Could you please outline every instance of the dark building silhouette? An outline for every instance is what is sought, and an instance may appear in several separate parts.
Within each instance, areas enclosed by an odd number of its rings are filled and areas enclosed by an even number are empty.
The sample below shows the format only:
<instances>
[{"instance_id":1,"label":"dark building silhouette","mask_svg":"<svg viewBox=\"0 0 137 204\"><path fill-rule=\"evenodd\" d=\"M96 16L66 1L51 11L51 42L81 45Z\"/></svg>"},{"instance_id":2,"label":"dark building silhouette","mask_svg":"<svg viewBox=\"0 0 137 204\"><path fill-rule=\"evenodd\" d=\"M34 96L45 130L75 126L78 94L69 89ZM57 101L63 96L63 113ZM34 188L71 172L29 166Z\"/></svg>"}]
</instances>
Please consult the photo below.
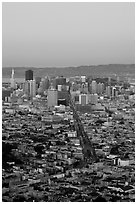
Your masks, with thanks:
<instances>
[{"instance_id":1,"label":"dark building silhouette","mask_svg":"<svg viewBox=\"0 0 137 204\"><path fill-rule=\"evenodd\" d=\"M25 73L25 78L26 82L28 80L33 80L33 71L31 70L27 70Z\"/></svg>"}]
</instances>

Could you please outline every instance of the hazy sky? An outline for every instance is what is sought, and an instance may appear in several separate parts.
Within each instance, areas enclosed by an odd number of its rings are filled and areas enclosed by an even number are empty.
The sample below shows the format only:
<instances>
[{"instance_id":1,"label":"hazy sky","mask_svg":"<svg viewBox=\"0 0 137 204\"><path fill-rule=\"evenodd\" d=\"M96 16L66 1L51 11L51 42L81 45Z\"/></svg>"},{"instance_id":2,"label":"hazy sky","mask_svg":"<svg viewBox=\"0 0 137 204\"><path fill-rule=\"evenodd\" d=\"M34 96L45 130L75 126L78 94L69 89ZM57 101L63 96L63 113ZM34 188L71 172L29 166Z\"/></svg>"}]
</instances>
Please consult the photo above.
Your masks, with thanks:
<instances>
[{"instance_id":1,"label":"hazy sky","mask_svg":"<svg viewBox=\"0 0 137 204\"><path fill-rule=\"evenodd\" d=\"M135 3L95 3L91 2L87 3L48 3L3 3L2 16L2 63L3 66L24 66L47 67L55 66L59 67L66 66L93 65L97 64L130 63L134 63L135 59Z\"/></svg>"}]
</instances>

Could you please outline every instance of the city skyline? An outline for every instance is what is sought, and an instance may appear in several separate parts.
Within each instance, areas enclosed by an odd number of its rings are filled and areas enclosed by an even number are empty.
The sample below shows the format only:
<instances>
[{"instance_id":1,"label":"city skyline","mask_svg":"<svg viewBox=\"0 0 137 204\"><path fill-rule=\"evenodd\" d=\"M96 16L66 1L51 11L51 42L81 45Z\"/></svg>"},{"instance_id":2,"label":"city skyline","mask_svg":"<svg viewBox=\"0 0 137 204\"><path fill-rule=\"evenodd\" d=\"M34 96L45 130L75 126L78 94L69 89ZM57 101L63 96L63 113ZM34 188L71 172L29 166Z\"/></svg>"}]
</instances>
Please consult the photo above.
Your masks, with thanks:
<instances>
[{"instance_id":1,"label":"city skyline","mask_svg":"<svg viewBox=\"0 0 137 204\"><path fill-rule=\"evenodd\" d=\"M2 202L126 202L135 202L135 2L129 2L56 2L11 2L3 2L2 7L2 112L2 158Z\"/></svg>"},{"instance_id":2,"label":"city skyline","mask_svg":"<svg viewBox=\"0 0 137 204\"><path fill-rule=\"evenodd\" d=\"M2 24L2 55L2 67L64 67L86 65L111 64L135 64L135 3L93 3L88 3L3 3Z\"/></svg>"}]
</instances>

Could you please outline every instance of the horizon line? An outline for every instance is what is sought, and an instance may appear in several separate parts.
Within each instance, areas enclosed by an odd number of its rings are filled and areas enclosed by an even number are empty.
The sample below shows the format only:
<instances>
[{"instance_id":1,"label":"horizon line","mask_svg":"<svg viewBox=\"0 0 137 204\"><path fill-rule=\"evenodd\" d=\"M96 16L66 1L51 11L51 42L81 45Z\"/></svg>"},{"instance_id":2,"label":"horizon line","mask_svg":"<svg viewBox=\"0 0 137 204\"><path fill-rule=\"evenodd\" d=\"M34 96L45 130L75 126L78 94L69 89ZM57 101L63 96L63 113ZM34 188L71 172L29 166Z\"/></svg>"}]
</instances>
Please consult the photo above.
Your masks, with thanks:
<instances>
[{"instance_id":1,"label":"horizon line","mask_svg":"<svg viewBox=\"0 0 137 204\"><path fill-rule=\"evenodd\" d=\"M114 63L110 64L111 63L107 64L103 64L93 65L95 64L91 65L84 65L72 66L74 65L70 66L44 66L40 67L36 66L2 66L2 70L4 68L44 68L42 69L47 68L76 68L86 66L84 67L95 66L101 66L116 65L135 65L135 63Z\"/></svg>"}]
</instances>

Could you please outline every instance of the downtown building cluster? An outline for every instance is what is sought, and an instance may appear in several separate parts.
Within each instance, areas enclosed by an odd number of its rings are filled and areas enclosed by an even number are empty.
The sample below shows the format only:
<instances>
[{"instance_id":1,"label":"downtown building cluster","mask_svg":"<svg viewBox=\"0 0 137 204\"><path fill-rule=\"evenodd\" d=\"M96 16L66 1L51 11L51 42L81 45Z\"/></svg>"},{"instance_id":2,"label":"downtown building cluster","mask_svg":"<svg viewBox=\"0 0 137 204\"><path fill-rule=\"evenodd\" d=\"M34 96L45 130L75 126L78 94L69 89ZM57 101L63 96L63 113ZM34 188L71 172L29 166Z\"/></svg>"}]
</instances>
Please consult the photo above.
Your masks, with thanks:
<instances>
[{"instance_id":1,"label":"downtown building cluster","mask_svg":"<svg viewBox=\"0 0 137 204\"><path fill-rule=\"evenodd\" d=\"M47 76L43 78L35 77L30 69L25 75L25 79L23 83L16 83L14 76L14 71L12 71L12 76L9 84L3 84L3 97L2 134L3 161L2 159L2 193L3 201L19 201L56 202L60 201L65 202L96 202L105 201L119 202L135 201L135 101L135 90L134 85L126 82L109 78L87 78L84 76L78 76L69 78L61 77L51 78ZM69 103L70 97L74 103L78 114L85 131L92 143L97 155L97 160L93 162L84 162L84 157L79 133L77 130L77 122L74 117L74 115Z\"/></svg>"}]
</instances>

